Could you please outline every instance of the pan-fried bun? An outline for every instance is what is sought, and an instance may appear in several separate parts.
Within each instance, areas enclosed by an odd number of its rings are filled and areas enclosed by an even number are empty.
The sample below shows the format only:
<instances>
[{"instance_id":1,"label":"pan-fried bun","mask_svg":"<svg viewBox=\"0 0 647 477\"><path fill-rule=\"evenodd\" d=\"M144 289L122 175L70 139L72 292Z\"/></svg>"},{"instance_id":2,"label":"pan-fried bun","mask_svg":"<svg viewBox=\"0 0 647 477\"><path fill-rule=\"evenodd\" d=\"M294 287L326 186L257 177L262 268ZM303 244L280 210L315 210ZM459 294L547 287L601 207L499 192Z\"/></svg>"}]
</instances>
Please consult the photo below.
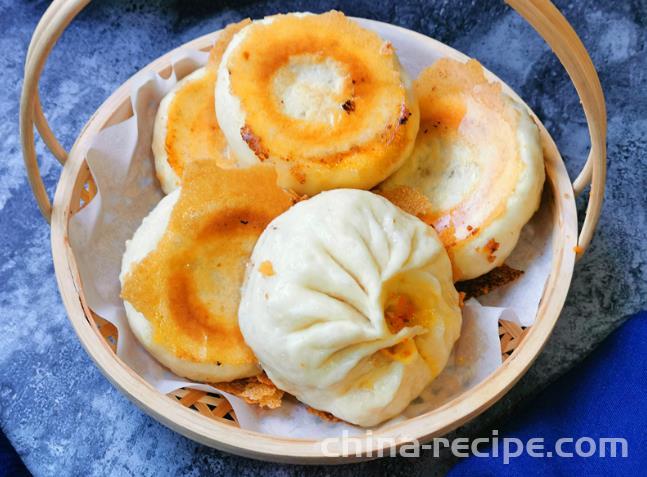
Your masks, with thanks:
<instances>
[{"instance_id":1,"label":"pan-fried bun","mask_svg":"<svg viewBox=\"0 0 647 477\"><path fill-rule=\"evenodd\" d=\"M246 264L258 237L269 222L292 205L293 197L276 186L276 173L266 165L244 169L221 169L211 160L187 162L182 187L165 197L148 216L127 244L121 270L122 295L131 329L144 347L159 361L178 375L199 381L223 382L256 375L260 370L255 356L245 343L238 327L238 308Z\"/></svg>"},{"instance_id":2,"label":"pan-fried bun","mask_svg":"<svg viewBox=\"0 0 647 477\"><path fill-rule=\"evenodd\" d=\"M339 12L332 11L321 15L299 14L277 15L253 22L235 35L224 53L219 69L216 87L216 112L219 124L238 163L243 166L260 162L270 162L276 167L280 185L301 194L313 195L323 190L346 187L368 189L383 180L400 166L412 149L419 122L418 108L407 77L392 45Z\"/></svg>"},{"instance_id":3,"label":"pan-fried bun","mask_svg":"<svg viewBox=\"0 0 647 477\"><path fill-rule=\"evenodd\" d=\"M448 59L442 59L422 72L415 82L415 89L420 102L421 126L412 155L398 171L380 186L380 193L405 210L417 216L435 228L448 251L453 267L455 280L471 279L484 274L501 265L516 245L521 229L538 208L545 177L542 151L538 130L526 108L502 92L500 84L488 82L479 63L473 60L463 63Z\"/></svg>"},{"instance_id":4,"label":"pan-fried bun","mask_svg":"<svg viewBox=\"0 0 647 477\"><path fill-rule=\"evenodd\" d=\"M156 173L164 192L168 194L180 186L184 166L187 162L197 159L214 159L223 167L231 166L234 161L230 158L226 140L216 121L214 105L214 91L218 65L225 49L234 34L248 24L249 20L227 26L221 33L211 51L208 64L185 77L175 85L171 91L160 102L154 125L152 148L155 160Z\"/></svg>"},{"instance_id":5,"label":"pan-fried bun","mask_svg":"<svg viewBox=\"0 0 647 477\"><path fill-rule=\"evenodd\" d=\"M243 289L239 313L240 327L246 341L256 354L268 376L276 386L317 410L331 413L338 418L362 426L372 426L398 415L444 368L462 326L459 296L454 286L450 261L433 228L401 210L382 197L367 191L337 188L297 204L271 222L256 243Z\"/></svg>"}]
</instances>

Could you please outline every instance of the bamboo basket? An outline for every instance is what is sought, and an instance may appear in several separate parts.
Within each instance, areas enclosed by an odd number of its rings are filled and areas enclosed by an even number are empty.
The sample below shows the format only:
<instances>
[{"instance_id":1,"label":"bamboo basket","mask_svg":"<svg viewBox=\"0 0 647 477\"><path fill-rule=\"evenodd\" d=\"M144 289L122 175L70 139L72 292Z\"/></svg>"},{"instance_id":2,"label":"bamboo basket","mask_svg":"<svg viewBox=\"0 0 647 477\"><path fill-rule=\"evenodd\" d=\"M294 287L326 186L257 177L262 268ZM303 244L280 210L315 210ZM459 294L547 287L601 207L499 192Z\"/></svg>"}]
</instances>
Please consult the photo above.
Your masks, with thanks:
<instances>
[{"instance_id":1,"label":"bamboo basket","mask_svg":"<svg viewBox=\"0 0 647 477\"><path fill-rule=\"evenodd\" d=\"M97 191L84 157L98 131L129 118L132 113L129 98L132 78L122 85L93 115L83 129L69 153L58 142L44 116L38 94L39 80L48 55L65 28L91 0L54 0L36 27L27 55L20 113L20 129L24 159L30 183L43 216L51 223L52 254L59 288L71 322L83 346L107 378L145 412L172 429L196 441L228 452L264 460L299 463L343 463L375 457L381 451L388 455L389 447L398 446L413 438L423 443L452 430L478 415L502 397L524 374L544 346L558 318L566 297L577 257L585 251L590 242L599 218L604 192L606 169L606 113L604 99L597 73L582 43L566 20L549 0L506 0L510 5L537 30L557 55L574 84L585 112L591 140L591 147L586 165L572 185L561 157L550 135L537 118L544 151L548 185L552 190L554 200L553 215L554 225L552 269L541 300L535 325L525 330L512 322L500 321L500 333L503 364L483 382L437 409L420 416L395 424L383 426L366 435L352 455L344 454L340 440L328 441L325 456L320 441L280 438L239 429L229 403L221 396L184 388L165 395L154 389L117 357L114 350L118 338L115 327L92 312L87 305L74 254L68 240L68 224L70 217L93 198ZM39 173L34 140L34 125L49 149L63 166L52 207ZM389 26L446 56L462 59L464 55L430 38L398 27ZM590 185L586 216L579 234L574 197ZM209 50L218 31L185 44L181 48ZM148 64L142 72L168 70L173 51ZM521 102L517 95L504 85L506 91Z\"/></svg>"}]
</instances>

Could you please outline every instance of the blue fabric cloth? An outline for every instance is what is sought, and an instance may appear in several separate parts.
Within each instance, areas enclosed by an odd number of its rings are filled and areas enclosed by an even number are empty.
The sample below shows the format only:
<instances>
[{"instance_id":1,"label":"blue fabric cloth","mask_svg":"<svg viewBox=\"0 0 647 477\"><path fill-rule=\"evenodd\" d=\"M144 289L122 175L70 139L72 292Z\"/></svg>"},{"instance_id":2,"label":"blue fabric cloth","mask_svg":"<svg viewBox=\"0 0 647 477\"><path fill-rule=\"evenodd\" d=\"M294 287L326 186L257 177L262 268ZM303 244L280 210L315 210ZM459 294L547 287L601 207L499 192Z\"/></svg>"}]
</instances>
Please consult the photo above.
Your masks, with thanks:
<instances>
[{"instance_id":1,"label":"blue fabric cloth","mask_svg":"<svg viewBox=\"0 0 647 477\"><path fill-rule=\"evenodd\" d=\"M553 449L557 439L564 437L578 438L587 436L595 439L605 437L622 437L628 441L628 458L597 457L549 458L535 458L525 455L513 459L505 465L502 458L481 458L472 456L462 460L453 468L449 476L538 476L585 475L590 476L647 475L647 448L644 441L647 436L647 407L644 402L647 389L647 312L642 312L631 319L604 341L597 350L580 365L551 385L528 405L526 410L519 413L499 430L499 437L515 437L525 442L534 437L543 437L545 450ZM564 445L565 450L574 451L573 443ZM501 456L503 444L497 445ZM589 448L583 444L585 452Z\"/></svg>"},{"instance_id":2,"label":"blue fabric cloth","mask_svg":"<svg viewBox=\"0 0 647 477\"><path fill-rule=\"evenodd\" d=\"M29 476L29 473L8 440L2 432L0 432L0 477L16 477Z\"/></svg>"}]
</instances>

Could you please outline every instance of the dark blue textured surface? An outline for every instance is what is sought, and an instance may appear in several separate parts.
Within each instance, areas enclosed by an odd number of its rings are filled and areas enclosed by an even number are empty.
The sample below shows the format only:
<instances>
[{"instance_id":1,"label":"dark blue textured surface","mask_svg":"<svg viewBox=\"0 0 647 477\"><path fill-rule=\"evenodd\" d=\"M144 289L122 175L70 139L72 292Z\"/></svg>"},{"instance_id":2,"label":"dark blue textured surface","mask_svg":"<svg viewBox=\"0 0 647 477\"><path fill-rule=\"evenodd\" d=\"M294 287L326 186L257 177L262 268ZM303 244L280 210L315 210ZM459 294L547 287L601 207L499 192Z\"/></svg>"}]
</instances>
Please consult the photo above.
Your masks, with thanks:
<instances>
[{"instance_id":1,"label":"dark blue textured surface","mask_svg":"<svg viewBox=\"0 0 647 477\"><path fill-rule=\"evenodd\" d=\"M34 27L49 2L43 0L0 0L0 85L0 142L3 154L0 169L0 426L35 475L158 475L234 473L244 475L304 474L325 475L333 470L259 463L211 450L175 434L142 413L105 380L82 349L67 321L54 279L47 225L39 216L24 175L18 136L18 105L25 52ZM129 0L95 0L72 24L53 51L43 77L41 95L50 123L68 149L87 119L122 82L153 59L180 44L246 16L258 17L280 11L341 9L347 13L394 23L428 34L475 57L510 84L527 101L548 127L573 174L581 167L588 148L586 125L573 89L558 62L534 32L499 0L399 0L321 1L273 0L268 2ZM609 175L605 206L594 244L577 267L567 303L551 339L539 359L517 386L483 416L458 431L463 436L487 429L576 363L627 317L647 307L647 251L645 245L647 187L647 55L645 50L647 7L645 0L560 1L556 3L574 25L598 66L609 109ZM446 458L435 460L427 453L417 460L390 459L333 469L336 474L386 473L407 476L442 474L451 462ZM53 191L60 170L40 142L37 146L48 188ZM586 203L581 198L577 206L582 214Z\"/></svg>"},{"instance_id":2,"label":"dark blue textured surface","mask_svg":"<svg viewBox=\"0 0 647 477\"><path fill-rule=\"evenodd\" d=\"M0 431L0 477L17 477L28 476L29 473L22 462L20 458L4 434Z\"/></svg>"},{"instance_id":3,"label":"dark blue textured surface","mask_svg":"<svg viewBox=\"0 0 647 477\"><path fill-rule=\"evenodd\" d=\"M533 476L568 475L613 476L619 475L632 476L644 475L647 467L647 451L644 440L647 435L647 408L644 403L647 390L647 354L644 347L647 342L647 312L643 312L630 320L603 342L593 355L575 369L564 376L533 400L525 411L517 414L513 422L502 427L500 437L516 437L525 442L534 437L545 438L545 449L555 449L555 440L566 437L590 437L594 439L612 437L622 437L628 441L628 458L577 457L567 458L534 458L526 455L513 459L506 465L502 459L471 457L459 462L448 475L453 477L466 476ZM563 449L574 453L574 444L565 444ZM588 444L583 447L585 452L589 451ZM499 456L504 446L499 444Z\"/></svg>"}]
</instances>

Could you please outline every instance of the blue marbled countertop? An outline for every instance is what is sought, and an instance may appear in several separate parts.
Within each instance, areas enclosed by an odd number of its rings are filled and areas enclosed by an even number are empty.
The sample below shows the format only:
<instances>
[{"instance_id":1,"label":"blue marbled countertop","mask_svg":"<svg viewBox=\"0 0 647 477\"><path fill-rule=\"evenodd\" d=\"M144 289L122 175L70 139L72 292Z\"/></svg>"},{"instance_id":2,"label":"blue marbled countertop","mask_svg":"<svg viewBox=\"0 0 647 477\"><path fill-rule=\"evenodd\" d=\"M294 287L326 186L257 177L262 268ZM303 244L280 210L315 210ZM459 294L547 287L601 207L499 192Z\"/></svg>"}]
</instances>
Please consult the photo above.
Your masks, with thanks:
<instances>
[{"instance_id":1,"label":"blue marbled countertop","mask_svg":"<svg viewBox=\"0 0 647 477\"><path fill-rule=\"evenodd\" d=\"M174 475L183 474L282 475L291 474L326 475L331 469L260 463L209 449L173 433L140 411L107 382L82 349L66 317L54 277L47 226L38 213L23 171L18 130L18 113L23 64L30 36L48 1L0 0L1 102L0 138L3 154L0 171L0 425L34 475ZM242 2L97 0L74 21L52 53L42 82L41 97L54 130L68 149L91 114L114 89L151 60L182 43L247 16L256 17L280 11L323 11L335 7L350 15L379 19L425 33L477 58L516 89L542 119L559 146L573 178L582 165L588 149L587 127L574 90L561 66L533 30L499 0L475 1L297 1ZM577 30L592 55L606 93L609 115L609 174L604 211L593 246L577 266L569 298L550 342L530 371L508 395L484 415L458 432L472 434L513 413L521 402L576 363L627 316L647 307L647 250L644 237L647 226L647 65L646 38L647 3L643 0L605 1L556 2ZM390 459L334 468L335 474L384 473L410 476L442 473L451 462L425 455L415 460ZM60 171L56 163L39 142L38 148L48 188L52 193ZM583 215L585 201L579 200L578 208Z\"/></svg>"}]
</instances>

